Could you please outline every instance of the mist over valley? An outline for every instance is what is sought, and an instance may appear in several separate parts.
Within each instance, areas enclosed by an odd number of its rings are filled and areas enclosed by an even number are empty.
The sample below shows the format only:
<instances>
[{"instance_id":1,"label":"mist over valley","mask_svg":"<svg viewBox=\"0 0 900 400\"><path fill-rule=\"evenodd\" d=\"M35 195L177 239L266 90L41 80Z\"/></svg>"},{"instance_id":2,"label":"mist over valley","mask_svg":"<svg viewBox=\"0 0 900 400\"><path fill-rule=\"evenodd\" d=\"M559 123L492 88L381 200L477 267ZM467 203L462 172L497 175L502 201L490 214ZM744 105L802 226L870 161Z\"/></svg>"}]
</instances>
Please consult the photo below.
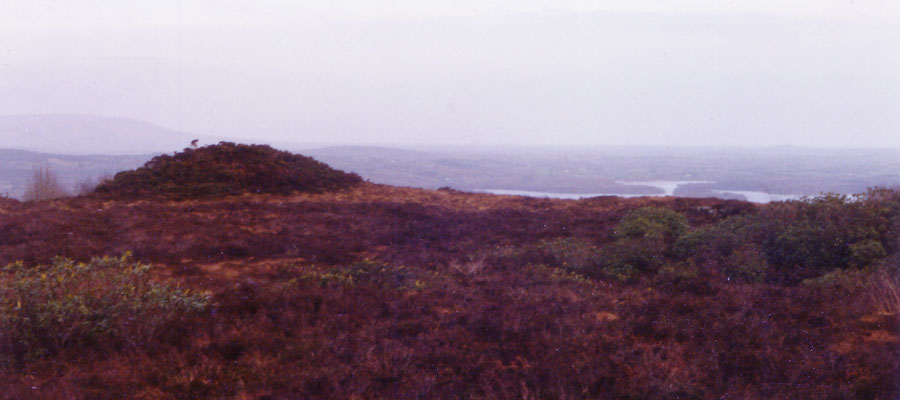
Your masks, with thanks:
<instances>
[{"instance_id":1,"label":"mist over valley","mask_svg":"<svg viewBox=\"0 0 900 400\"><path fill-rule=\"evenodd\" d=\"M748 148L708 147L589 146L577 147L452 146L392 147L362 146L325 146L285 142L272 145L314 157L340 169L354 172L374 183L433 189L446 187L458 190L573 198L595 195L709 197L739 199L762 202L831 193L857 194L869 188L900 185L900 149L824 149L789 147ZM57 174L65 187L75 192L78 186L140 166L155 154L170 153L190 146L195 138L199 145L214 144L221 140L240 140L173 131L136 120L68 115L0 116L0 192L21 199L27 181L35 167L46 166Z\"/></svg>"}]
</instances>

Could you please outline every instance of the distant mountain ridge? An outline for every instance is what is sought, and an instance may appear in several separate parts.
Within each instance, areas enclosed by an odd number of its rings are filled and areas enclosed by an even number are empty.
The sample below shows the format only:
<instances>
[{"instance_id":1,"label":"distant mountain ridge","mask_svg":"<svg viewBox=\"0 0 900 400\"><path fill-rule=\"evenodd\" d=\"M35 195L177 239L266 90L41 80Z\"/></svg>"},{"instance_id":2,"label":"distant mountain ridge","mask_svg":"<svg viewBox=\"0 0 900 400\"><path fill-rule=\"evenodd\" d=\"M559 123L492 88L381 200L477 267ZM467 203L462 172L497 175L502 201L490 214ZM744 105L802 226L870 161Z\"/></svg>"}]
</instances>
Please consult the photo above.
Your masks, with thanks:
<instances>
[{"instance_id":1,"label":"distant mountain ridge","mask_svg":"<svg viewBox=\"0 0 900 400\"><path fill-rule=\"evenodd\" d=\"M5 196L16 198L22 198L26 187L35 167L46 166L56 175L64 188L73 192L77 190L78 185L85 181L94 183L101 177L111 176L120 171L133 169L142 165L153 156L152 154L134 155L69 155L42 153L24 150L6 149L0 149L0 197Z\"/></svg>"},{"instance_id":2,"label":"distant mountain ridge","mask_svg":"<svg viewBox=\"0 0 900 400\"><path fill-rule=\"evenodd\" d=\"M623 185L617 182L678 181L711 181L680 186L674 195L688 197L710 197L743 198L737 191L751 191L771 195L817 195L824 192L859 193L871 187L894 187L900 185L900 149L729 148L708 148L696 147L674 148L625 147L569 148L460 148L416 150L378 147L337 146L299 150L340 170L353 171L373 182L402 186L437 188L445 186L466 190L498 189L558 193L662 194L661 190L648 186Z\"/></svg>"},{"instance_id":3,"label":"distant mountain ridge","mask_svg":"<svg viewBox=\"0 0 900 400\"><path fill-rule=\"evenodd\" d=\"M740 192L755 192L780 195L817 195L823 192L858 193L875 186L900 187L900 149L821 149L782 147L773 148L639 147L532 148L520 147L443 147L401 148L366 146L313 146L296 142L273 142L191 134L132 119L68 114L0 116L0 195L21 197L26 182L36 166L46 165L60 177L66 187L72 188L84 181L138 167L157 154L172 154L190 146L193 139L198 139L200 147L222 141L264 144L310 156L335 168L355 173L374 183L435 189L443 187L475 191L493 189L559 193L610 193L640 195L662 195L661 189L650 186L623 185L619 182L676 181L710 181L680 186L674 195L689 197L744 197ZM298 129L295 137L303 137L303 129Z\"/></svg>"},{"instance_id":4,"label":"distant mountain ridge","mask_svg":"<svg viewBox=\"0 0 900 400\"><path fill-rule=\"evenodd\" d=\"M178 131L130 118L110 117L76 114L38 114L34 115L12 115L0 116L0 148L20 149L46 153L88 155L102 154L111 155L167 153L188 147L192 139L200 139L202 144L211 144L223 139L211 136L199 135Z\"/></svg>"}]
</instances>

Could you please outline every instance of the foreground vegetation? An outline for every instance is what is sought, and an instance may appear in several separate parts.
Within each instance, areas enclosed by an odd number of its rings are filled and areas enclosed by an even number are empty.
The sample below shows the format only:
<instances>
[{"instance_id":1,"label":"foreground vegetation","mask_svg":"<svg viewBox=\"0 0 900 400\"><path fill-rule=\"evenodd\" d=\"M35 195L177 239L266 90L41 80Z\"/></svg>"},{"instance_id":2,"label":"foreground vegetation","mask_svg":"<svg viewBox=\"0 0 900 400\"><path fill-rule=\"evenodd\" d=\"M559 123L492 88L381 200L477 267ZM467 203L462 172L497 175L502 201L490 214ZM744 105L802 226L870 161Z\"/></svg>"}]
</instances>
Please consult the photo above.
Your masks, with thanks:
<instances>
[{"instance_id":1,"label":"foreground vegetation","mask_svg":"<svg viewBox=\"0 0 900 400\"><path fill-rule=\"evenodd\" d=\"M900 396L900 191L880 189L855 198L838 196L761 206L742 202L708 199L636 199L596 198L577 201L534 199L360 184L326 193L261 194L148 201L105 194L38 203L0 202L0 281L0 398L360 398L603 399L708 398L893 399Z\"/></svg>"},{"instance_id":2,"label":"foreground vegetation","mask_svg":"<svg viewBox=\"0 0 900 400\"><path fill-rule=\"evenodd\" d=\"M146 276L150 266L131 262L128 254L117 258L96 258L86 263L78 263L57 257L51 265L27 266L21 263L13 263L4 267L0 290L0 348L5 356L5 361L20 366L39 359L57 356L69 349L77 353L83 348L124 347L143 347L157 339L173 325L182 323L193 314L204 310L208 299L203 295L148 280Z\"/></svg>"}]
</instances>

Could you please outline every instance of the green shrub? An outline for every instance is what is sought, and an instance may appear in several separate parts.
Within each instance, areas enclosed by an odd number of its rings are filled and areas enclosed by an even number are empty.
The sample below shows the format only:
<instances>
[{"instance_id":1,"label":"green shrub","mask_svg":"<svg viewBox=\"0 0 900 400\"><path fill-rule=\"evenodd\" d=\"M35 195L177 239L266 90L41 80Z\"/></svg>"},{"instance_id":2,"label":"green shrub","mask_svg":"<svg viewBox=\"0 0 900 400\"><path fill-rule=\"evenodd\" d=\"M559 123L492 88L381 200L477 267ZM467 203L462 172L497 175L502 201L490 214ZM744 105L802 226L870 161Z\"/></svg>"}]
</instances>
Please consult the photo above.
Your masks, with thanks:
<instances>
[{"instance_id":1,"label":"green shrub","mask_svg":"<svg viewBox=\"0 0 900 400\"><path fill-rule=\"evenodd\" d=\"M685 260L696 257L706 250L710 248L710 244L716 239L716 231L715 226L705 226L686 233L679 237L673 244L670 251L672 257L678 260Z\"/></svg>"},{"instance_id":2,"label":"green shrub","mask_svg":"<svg viewBox=\"0 0 900 400\"><path fill-rule=\"evenodd\" d=\"M728 257L744 243L751 242L750 228L754 225L752 216L731 216L714 224L703 226L685 233L676 239L669 252L673 258L680 260L691 258L705 262L713 262Z\"/></svg>"},{"instance_id":3,"label":"green shrub","mask_svg":"<svg viewBox=\"0 0 900 400\"><path fill-rule=\"evenodd\" d=\"M868 265L896 251L897 233L900 228L900 194L897 190L875 189L865 194L852 197L832 194L799 202L793 202L772 207L763 214L760 224L766 256L771 264L781 268L812 268L822 270Z\"/></svg>"},{"instance_id":4,"label":"green shrub","mask_svg":"<svg viewBox=\"0 0 900 400\"><path fill-rule=\"evenodd\" d=\"M656 207L643 207L631 211L625 216L617 227L615 233L618 238L645 238L661 240L670 243L683 234L689 227L687 220L683 215L677 212L666 208Z\"/></svg>"},{"instance_id":5,"label":"green shrub","mask_svg":"<svg viewBox=\"0 0 900 400\"><path fill-rule=\"evenodd\" d=\"M659 268L654 280L656 286L666 291L675 292L686 292L701 296L708 295L715 293L715 288L711 285L706 273L691 260L666 264Z\"/></svg>"},{"instance_id":6,"label":"green shrub","mask_svg":"<svg viewBox=\"0 0 900 400\"><path fill-rule=\"evenodd\" d=\"M586 239L576 238L559 238L547 241L542 241L537 247L540 254L539 258L550 266L560 268L582 276L615 280L623 282L633 281L640 273L655 270L664 260L662 242L650 239L620 239L606 245L602 248L598 248Z\"/></svg>"},{"instance_id":7,"label":"green shrub","mask_svg":"<svg viewBox=\"0 0 900 400\"><path fill-rule=\"evenodd\" d=\"M121 257L96 258L87 263L77 263L69 259L57 258L49 265L27 266L20 262L7 265L0 272L0 353L20 362L54 354L64 349L83 349L88 347L129 345L140 346L154 340L167 328L171 328L189 316L204 309L208 301L208 296L169 285L154 282L146 275L151 266L131 261L127 253Z\"/></svg>"},{"instance_id":8,"label":"green shrub","mask_svg":"<svg viewBox=\"0 0 900 400\"><path fill-rule=\"evenodd\" d=\"M655 273L665 260L664 252L665 246L660 240L648 239L619 239L603 247L599 264L601 274L605 277L621 281L631 281L640 273L650 272Z\"/></svg>"},{"instance_id":9,"label":"green shrub","mask_svg":"<svg viewBox=\"0 0 900 400\"><path fill-rule=\"evenodd\" d=\"M772 281L797 282L802 279L819 276L834 268L865 267L878 264L896 251L899 242L897 234L900 230L900 190L874 189L862 195L850 196L833 194L804 200L769 204L757 213L730 217L715 223L686 232L675 240L666 254L679 261L691 260L706 267L715 269L734 280L756 282L765 279Z\"/></svg>"},{"instance_id":10,"label":"green shrub","mask_svg":"<svg viewBox=\"0 0 900 400\"><path fill-rule=\"evenodd\" d=\"M601 255L599 250L592 243L587 240L582 238L573 237L571 238L559 238L547 241L543 241L538 245L538 249L549 264L584 274L592 274L600 264L601 260Z\"/></svg>"},{"instance_id":11,"label":"green shrub","mask_svg":"<svg viewBox=\"0 0 900 400\"><path fill-rule=\"evenodd\" d=\"M425 281L418 271L402 266L393 266L366 259L347 266L333 267L323 271L308 271L299 276L299 281L315 282L324 287L353 287L359 285L364 285L386 289L406 290L411 289L424 289Z\"/></svg>"},{"instance_id":12,"label":"green shrub","mask_svg":"<svg viewBox=\"0 0 900 400\"><path fill-rule=\"evenodd\" d=\"M530 272L547 278L554 282L561 283L566 283L589 284L591 281L583 275L573 271L549 267L543 264L537 264L533 265L529 265L526 269Z\"/></svg>"},{"instance_id":13,"label":"green shrub","mask_svg":"<svg viewBox=\"0 0 900 400\"><path fill-rule=\"evenodd\" d=\"M877 260L886 257L887 254L881 242L873 239L868 239L849 245L850 257L850 266L861 267L870 265Z\"/></svg>"},{"instance_id":14,"label":"green shrub","mask_svg":"<svg viewBox=\"0 0 900 400\"><path fill-rule=\"evenodd\" d=\"M723 270L727 280L731 282L737 282L760 283L764 281L766 277L767 267L766 261L763 254L754 248L746 247L742 247L731 254L725 261L725 266Z\"/></svg>"},{"instance_id":15,"label":"green shrub","mask_svg":"<svg viewBox=\"0 0 900 400\"><path fill-rule=\"evenodd\" d=\"M863 279L867 272L859 269L842 269L836 268L828 272L813 278L804 279L801 284L805 286L835 287L852 288L860 286Z\"/></svg>"},{"instance_id":16,"label":"green shrub","mask_svg":"<svg viewBox=\"0 0 900 400\"><path fill-rule=\"evenodd\" d=\"M665 261L666 244L662 239L654 235L635 237L621 237L599 248L586 239L574 237L570 238L559 238L547 241L542 241L537 247L540 260L549 265L565 269L585 276L602 278L625 282L632 281L640 274L650 272L655 272Z\"/></svg>"},{"instance_id":17,"label":"green shrub","mask_svg":"<svg viewBox=\"0 0 900 400\"><path fill-rule=\"evenodd\" d=\"M617 262L604 265L595 274L595 275L607 280L612 280L620 282L634 282L640 274L640 272L630 264Z\"/></svg>"}]
</instances>

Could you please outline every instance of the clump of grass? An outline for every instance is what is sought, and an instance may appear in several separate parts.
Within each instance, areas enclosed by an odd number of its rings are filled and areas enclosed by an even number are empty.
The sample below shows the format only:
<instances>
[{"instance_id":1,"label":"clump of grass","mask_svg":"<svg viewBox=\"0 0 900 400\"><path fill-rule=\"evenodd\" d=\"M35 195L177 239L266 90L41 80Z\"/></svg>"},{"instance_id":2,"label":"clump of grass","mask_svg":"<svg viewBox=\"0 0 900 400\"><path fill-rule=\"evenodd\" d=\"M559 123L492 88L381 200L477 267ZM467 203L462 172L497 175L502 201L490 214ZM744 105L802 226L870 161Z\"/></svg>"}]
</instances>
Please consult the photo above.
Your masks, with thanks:
<instances>
[{"instance_id":1,"label":"clump of grass","mask_svg":"<svg viewBox=\"0 0 900 400\"><path fill-rule=\"evenodd\" d=\"M872 274L869 279L863 282L863 286L866 290L867 295L877 312L884 314L895 314L900 313L900 277L884 269L879 269Z\"/></svg>"},{"instance_id":2,"label":"clump of grass","mask_svg":"<svg viewBox=\"0 0 900 400\"><path fill-rule=\"evenodd\" d=\"M867 300L866 303L873 312L884 314L895 314L900 313L900 276L897 272L898 267L892 266L879 265L874 267L846 269L835 269L819 277L807 279L801 283L805 286L841 288L845 290L860 290Z\"/></svg>"},{"instance_id":3,"label":"clump of grass","mask_svg":"<svg viewBox=\"0 0 900 400\"><path fill-rule=\"evenodd\" d=\"M528 265L528 270L539 275L545 276L554 282L560 283L565 282L580 284L590 284L592 281L586 277L578 273L568 270L557 268L552 268L542 264Z\"/></svg>"},{"instance_id":4,"label":"clump of grass","mask_svg":"<svg viewBox=\"0 0 900 400\"><path fill-rule=\"evenodd\" d=\"M157 339L165 331L205 308L209 297L173 285L154 282L146 275L152 266L132 261L127 253L120 257L95 258L86 264L59 257L48 265L28 266L20 262L7 265L0 271L0 361L7 357L18 363L53 355L67 349L78 350L108 346L142 346Z\"/></svg>"},{"instance_id":5,"label":"clump of grass","mask_svg":"<svg viewBox=\"0 0 900 400\"><path fill-rule=\"evenodd\" d=\"M551 264L561 267L568 270L580 273L594 273L602 261L599 249L586 239L574 237L558 238L553 240L543 241L539 244L537 248Z\"/></svg>"},{"instance_id":6,"label":"clump of grass","mask_svg":"<svg viewBox=\"0 0 900 400\"><path fill-rule=\"evenodd\" d=\"M299 280L306 282L317 282L323 287L330 287L334 286L351 287L362 285L400 290L411 289L419 290L425 288L425 282L417 278L417 274L409 268L402 266L392 266L366 259L347 266L333 267L323 271L308 271L299 276Z\"/></svg>"}]
</instances>

